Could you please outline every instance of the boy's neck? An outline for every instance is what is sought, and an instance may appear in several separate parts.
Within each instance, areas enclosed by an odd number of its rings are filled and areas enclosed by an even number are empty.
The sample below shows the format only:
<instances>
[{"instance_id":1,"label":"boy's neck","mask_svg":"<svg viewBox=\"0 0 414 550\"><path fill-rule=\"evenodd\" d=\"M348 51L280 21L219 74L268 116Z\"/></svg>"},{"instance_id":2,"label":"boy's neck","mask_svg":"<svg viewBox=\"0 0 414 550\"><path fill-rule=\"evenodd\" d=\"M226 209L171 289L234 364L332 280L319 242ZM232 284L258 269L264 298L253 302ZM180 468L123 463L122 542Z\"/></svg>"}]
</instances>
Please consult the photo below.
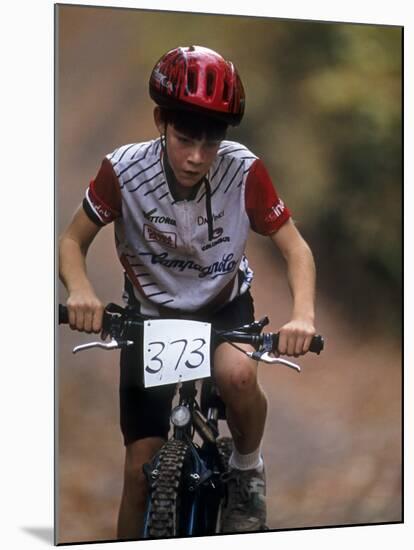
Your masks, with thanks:
<instances>
[{"instance_id":1,"label":"boy's neck","mask_svg":"<svg viewBox=\"0 0 414 550\"><path fill-rule=\"evenodd\" d=\"M201 185L203 180L202 179L196 184L192 187L185 187L180 184L175 175L172 169L168 160L168 157L165 150L162 160L166 177L167 183L170 191L175 201L190 200L194 200Z\"/></svg>"}]
</instances>

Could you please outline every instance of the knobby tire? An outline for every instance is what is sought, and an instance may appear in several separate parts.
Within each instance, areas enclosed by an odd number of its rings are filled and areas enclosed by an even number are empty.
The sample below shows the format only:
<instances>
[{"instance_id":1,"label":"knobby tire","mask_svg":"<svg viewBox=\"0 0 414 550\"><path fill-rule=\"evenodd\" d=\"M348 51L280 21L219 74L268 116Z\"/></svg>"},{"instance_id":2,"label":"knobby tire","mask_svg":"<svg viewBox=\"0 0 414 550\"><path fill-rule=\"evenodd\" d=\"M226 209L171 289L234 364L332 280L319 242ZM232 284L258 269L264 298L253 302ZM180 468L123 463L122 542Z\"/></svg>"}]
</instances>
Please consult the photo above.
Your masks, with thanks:
<instances>
[{"instance_id":1,"label":"knobby tire","mask_svg":"<svg viewBox=\"0 0 414 550\"><path fill-rule=\"evenodd\" d=\"M183 471L184 464L189 448L188 444L182 441L176 440L168 440L160 451L157 469L159 473L151 495L150 510L148 520L148 532L149 538L160 538L178 536L180 505Z\"/></svg>"}]
</instances>

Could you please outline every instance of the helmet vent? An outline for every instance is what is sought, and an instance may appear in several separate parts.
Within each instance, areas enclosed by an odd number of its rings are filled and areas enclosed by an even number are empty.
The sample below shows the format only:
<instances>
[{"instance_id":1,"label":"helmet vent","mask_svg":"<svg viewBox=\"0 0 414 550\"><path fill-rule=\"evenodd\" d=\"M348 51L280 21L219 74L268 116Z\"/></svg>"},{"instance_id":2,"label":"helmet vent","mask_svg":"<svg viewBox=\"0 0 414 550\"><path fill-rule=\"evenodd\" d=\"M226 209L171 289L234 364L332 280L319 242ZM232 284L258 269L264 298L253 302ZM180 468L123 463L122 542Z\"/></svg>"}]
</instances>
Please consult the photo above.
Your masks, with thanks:
<instances>
[{"instance_id":1,"label":"helmet vent","mask_svg":"<svg viewBox=\"0 0 414 550\"><path fill-rule=\"evenodd\" d=\"M227 80L224 80L223 85L223 92L222 97L224 102L228 103L229 101L229 88Z\"/></svg>"},{"instance_id":2,"label":"helmet vent","mask_svg":"<svg viewBox=\"0 0 414 550\"><path fill-rule=\"evenodd\" d=\"M206 89L206 93L208 97L212 97L214 93L216 77L215 71L208 70L207 74Z\"/></svg>"},{"instance_id":3,"label":"helmet vent","mask_svg":"<svg viewBox=\"0 0 414 550\"><path fill-rule=\"evenodd\" d=\"M196 93L197 89L197 75L196 71L192 70L188 70L187 81L187 87L188 93L192 94Z\"/></svg>"}]
</instances>

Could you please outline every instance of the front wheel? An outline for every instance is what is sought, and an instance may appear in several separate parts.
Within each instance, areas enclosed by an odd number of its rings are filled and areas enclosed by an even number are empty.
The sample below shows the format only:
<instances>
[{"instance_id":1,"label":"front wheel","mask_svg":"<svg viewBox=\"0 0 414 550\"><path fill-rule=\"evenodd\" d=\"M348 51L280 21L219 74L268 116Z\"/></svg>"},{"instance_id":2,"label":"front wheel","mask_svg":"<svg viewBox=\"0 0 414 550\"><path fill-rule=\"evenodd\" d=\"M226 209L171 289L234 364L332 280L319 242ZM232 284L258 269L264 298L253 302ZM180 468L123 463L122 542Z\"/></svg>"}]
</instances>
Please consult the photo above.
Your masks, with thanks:
<instances>
[{"instance_id":1,"label":"front wheel","mask_svg":"<svg viewBox=\"0 0 414 550\"><path fill-rule=\"evenodd\" d=\"M189 453L189 448L188 444L182 441L172 439L166 442L164 446L160 449L158 460L156 464L156 479L147 504L147 508L145 532L149 538L159 538L179 536L179 532L181 499L181 490L183 486L183 473L185 460Z\"/></svg>"}]
</instances>

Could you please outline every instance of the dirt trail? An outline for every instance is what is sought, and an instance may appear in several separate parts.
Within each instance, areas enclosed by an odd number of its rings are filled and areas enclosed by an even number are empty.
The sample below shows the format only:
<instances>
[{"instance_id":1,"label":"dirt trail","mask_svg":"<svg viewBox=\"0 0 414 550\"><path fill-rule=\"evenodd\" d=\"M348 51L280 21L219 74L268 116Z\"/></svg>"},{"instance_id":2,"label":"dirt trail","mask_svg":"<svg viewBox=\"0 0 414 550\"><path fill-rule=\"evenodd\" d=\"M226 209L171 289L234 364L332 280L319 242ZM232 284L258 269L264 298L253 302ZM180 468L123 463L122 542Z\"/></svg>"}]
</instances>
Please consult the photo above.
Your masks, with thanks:
<instances>
[{"instance_id":1,"label":"dirt trail","mask_svg":"<svg viewBox=\"0 0 414 550\"><path fill-rule=\"evenodd\" d=\"M326 338L326 350L321 356L307 356L301 359L302 374L280 367L261 366L260 378L269 400L268 420L263 446L266 463L268 495L268 522L271 529L397 521L401 519L400 467L401 459L401 384L400 351L396 345L382 344L367 335L355 333L338 318L333 306L320 298L318 311L318 329ZM75 342L87 340L87 336L60 329L60 388L59 541L67 542L113 539L122 481L123 447L118 426L117 353L94 352L74 357L70 351ZM290 305L286 283L277 260L268 261L268 248L262 246L259 237L252 236L249 246L249 258L255 269L256 283L254 289L256 317L268 314L272 318L271 329L277 329L287 317ZM97 247L109 249L112 235L108 231ZM114 276L114 289L119 277ZM117 300L118 291L110 299ZM98 265L91 270L99 272Z\"/></svg>"}]
</instances>

